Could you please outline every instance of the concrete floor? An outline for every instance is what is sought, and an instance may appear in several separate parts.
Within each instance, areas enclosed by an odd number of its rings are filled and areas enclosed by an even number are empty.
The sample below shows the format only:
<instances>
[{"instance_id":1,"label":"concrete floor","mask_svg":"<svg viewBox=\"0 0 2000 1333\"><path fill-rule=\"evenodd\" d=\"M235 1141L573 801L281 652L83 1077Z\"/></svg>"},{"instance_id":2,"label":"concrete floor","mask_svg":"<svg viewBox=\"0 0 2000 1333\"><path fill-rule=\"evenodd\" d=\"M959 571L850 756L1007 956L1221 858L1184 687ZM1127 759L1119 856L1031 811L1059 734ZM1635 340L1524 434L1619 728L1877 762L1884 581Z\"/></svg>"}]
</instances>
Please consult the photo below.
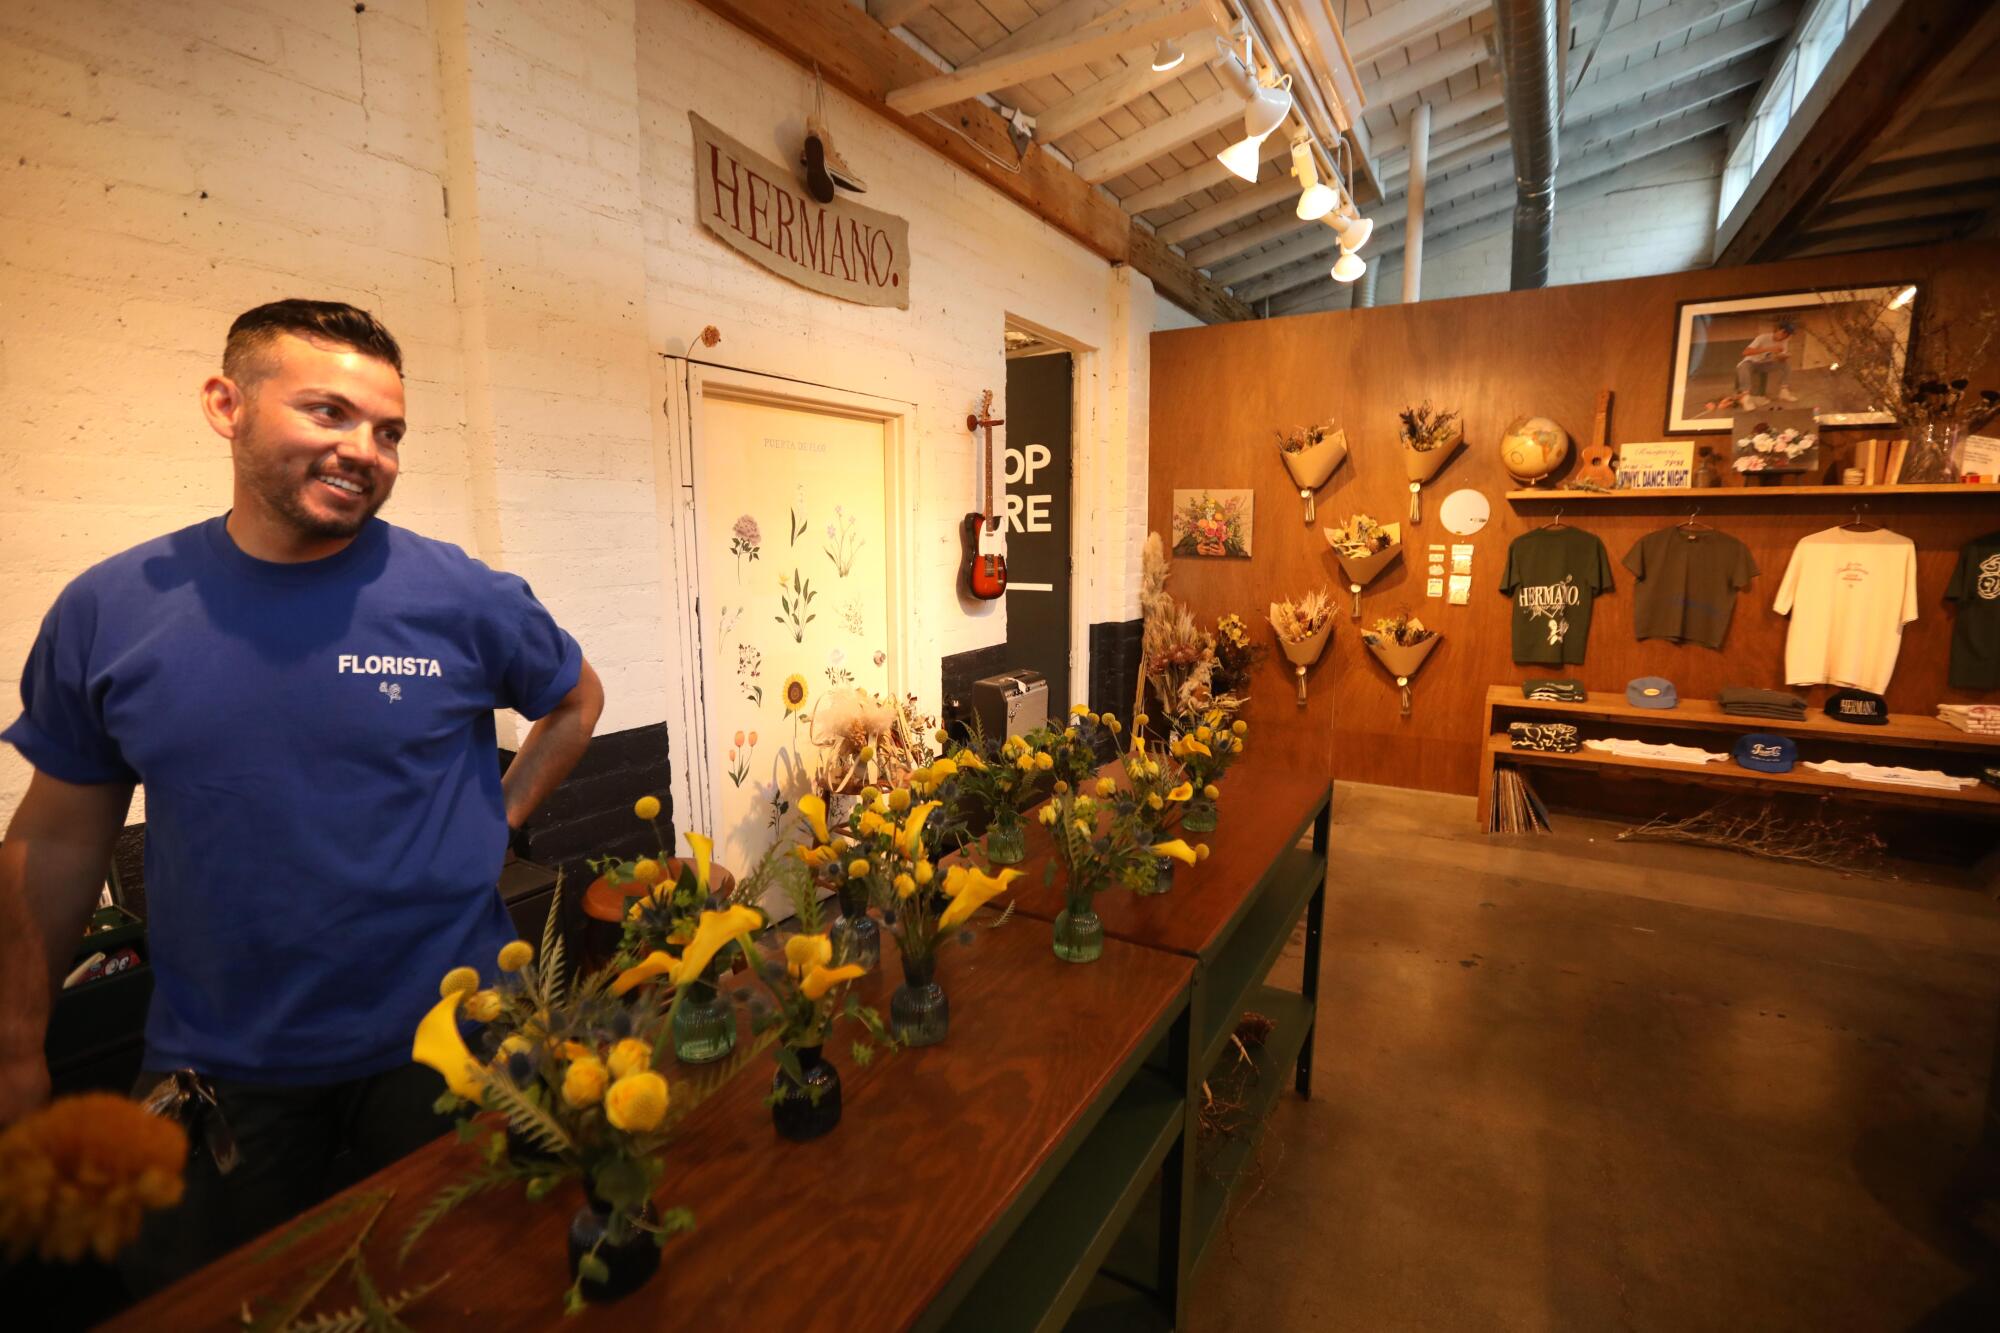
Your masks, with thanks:
<instances>
[{"instance_id":1,"label":"concrete floor","mask_svg":"<svg viewBox=\"0 0 2000 1333\"><path fill-rule=\"evenodd\" d=\"M1994 1274L2000 1207L1959 1203L1987 1095L2000 1008L2000 909L1989 895L1959 884L1844 878L1709 849L1615 842L1617 826L1559 815L1556 836L1487 838L1473 830L1471 800L1342 783L1336 798L1332 881L1326 913L1314 1100L1282 1096L1228 1224L1195 1287L1191 1328L1201 1333L1352 1329L2000 1329ZM1276 976L1296 985L1296 946Z\"/></svg>"}]
</instances>

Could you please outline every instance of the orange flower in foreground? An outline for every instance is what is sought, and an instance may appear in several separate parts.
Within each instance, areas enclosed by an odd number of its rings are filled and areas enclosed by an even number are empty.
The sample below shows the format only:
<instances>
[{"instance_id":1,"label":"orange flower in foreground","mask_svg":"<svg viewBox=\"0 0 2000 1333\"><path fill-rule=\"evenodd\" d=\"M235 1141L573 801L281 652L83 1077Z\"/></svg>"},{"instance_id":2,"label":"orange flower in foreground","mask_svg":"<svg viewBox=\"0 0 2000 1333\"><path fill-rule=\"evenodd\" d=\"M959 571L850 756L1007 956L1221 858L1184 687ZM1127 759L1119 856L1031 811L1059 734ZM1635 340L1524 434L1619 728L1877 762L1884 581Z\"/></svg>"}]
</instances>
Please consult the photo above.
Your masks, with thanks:
<instances>
[{"instance_id":1,"label":"orange flower in foreground","mask_svg":"<svg viewBox=\"0 0 2000 1333\"><path fill-rule=\"evenodd\" d=\"M10 1262L35 1252L43 1261L78 1262L88 1253L107 1263L138 1234L145 1210L172 1207L181 1200L188 1141L180 1124L147 1113L138 1103L112 1093L92 1092L58 1100L0 1132L0 1245Z\"/></svg>"}]
</instances>

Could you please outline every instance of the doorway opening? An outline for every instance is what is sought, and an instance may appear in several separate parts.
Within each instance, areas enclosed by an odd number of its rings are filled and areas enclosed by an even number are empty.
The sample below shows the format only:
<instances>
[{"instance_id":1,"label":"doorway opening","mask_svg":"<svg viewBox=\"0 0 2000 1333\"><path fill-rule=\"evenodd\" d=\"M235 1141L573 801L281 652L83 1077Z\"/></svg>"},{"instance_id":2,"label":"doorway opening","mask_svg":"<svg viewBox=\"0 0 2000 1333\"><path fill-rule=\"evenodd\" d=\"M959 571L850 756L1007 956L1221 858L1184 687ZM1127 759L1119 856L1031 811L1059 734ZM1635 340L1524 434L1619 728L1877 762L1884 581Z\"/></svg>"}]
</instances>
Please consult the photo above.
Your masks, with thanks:
<instances>
[{"instance_id":1,"label":"doorway opening","mask_svg":"<svg viewBox=\"0 0 2000 1333\"><path fill-rule=\"evenodd\" d=\"M1008 562L1006 659L1011 667L1039 670L1047 682L1049 716L1065 717L1072 703L1073 506L1075 362L1071 349L1010 321L1006 331L1005 446L1001 468L1005 489L1002 514Z\"/></svg>"}]
</instances>

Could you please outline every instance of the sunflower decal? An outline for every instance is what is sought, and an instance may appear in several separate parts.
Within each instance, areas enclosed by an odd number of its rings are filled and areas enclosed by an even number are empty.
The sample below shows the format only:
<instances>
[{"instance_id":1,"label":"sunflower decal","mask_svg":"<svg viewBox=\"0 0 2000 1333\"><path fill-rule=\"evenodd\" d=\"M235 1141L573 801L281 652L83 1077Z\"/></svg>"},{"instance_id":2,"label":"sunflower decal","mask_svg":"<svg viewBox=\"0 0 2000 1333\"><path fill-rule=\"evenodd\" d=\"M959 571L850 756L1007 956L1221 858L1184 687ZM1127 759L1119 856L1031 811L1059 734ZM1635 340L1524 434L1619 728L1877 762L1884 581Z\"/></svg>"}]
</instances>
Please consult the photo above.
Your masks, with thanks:
<instances>
[{"instance_id":1,"label":"sunflower decal","mask_svg":"<svg viewBox=\"0 0 2000 1333\"><path fill-rule=\"evenodd\" d=\"M784 682L782 696L786 714L795 713L802 709L808 698L808 686L804 676L792 673Z\"/></svg>"}]
</instances>

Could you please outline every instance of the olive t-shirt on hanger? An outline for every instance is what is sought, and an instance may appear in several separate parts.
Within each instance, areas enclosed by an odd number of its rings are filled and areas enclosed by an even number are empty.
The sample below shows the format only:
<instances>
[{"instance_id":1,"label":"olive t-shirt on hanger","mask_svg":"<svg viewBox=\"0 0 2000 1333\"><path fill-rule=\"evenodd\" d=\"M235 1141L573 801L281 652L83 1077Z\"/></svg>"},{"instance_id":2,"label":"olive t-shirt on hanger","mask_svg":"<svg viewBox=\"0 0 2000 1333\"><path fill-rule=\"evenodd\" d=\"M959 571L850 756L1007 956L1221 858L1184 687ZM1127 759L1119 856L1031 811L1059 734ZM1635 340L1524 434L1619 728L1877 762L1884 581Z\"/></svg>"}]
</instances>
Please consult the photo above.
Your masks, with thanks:
<instances>
[{"instance_id":1,"label":"olive t-shirt on hanger","mask_svg":"<svg viewBox=\"0 0 2000 1333\"><path fill-rule=\"evenodd\" d=\"M1635 575L1633 615L1636 637L1694 643L1720 650L1732 617L1736 594L1760 573L1746 546L1736 538L1713 528L1694 528L1678 525L1649 533L1634 544L1622 562Z\"/></svg>"},{"instance_id":2,"label":"olive t-shirt on hanger","mask_svg":"<svg viewBox=\"0 0 2000 1333\"><path fill-rule=\"evenodd\" d=\"M2000 689L2000 530L1971 540L1964 546L1946 592L1946 598L1957 603L1949 664L1949 683L1953 688L1985 691Z\"/></svg>"},{"instance_id":3,"label":"olive t-shirt on hanger","mask_svg":"<svg viewBox=\"0 0 2000 1333\"><path fill-rule=\"evenodd\" d=\"M1501 591L1514 597L1512 624L1513 660L1518 663L1551 664L1583 663L1594 597L1613 588L1612 568L1602 541L1588 531L1566 526L1537 528L1516 538L1510 546Z\"/></svg>"}]
</instances>

